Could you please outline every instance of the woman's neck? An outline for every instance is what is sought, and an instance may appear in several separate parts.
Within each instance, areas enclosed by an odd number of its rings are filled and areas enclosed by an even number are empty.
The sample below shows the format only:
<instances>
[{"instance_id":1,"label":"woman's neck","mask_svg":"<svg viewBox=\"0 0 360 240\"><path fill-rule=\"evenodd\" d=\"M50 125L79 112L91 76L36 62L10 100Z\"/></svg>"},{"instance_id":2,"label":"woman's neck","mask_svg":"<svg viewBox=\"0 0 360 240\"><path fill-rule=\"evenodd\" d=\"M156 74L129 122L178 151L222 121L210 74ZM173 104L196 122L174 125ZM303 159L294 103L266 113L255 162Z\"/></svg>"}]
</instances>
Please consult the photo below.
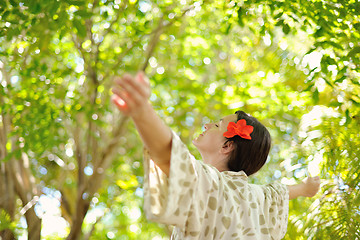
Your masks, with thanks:
<instances>
[{"instance_id":1,"label":"woman's neck","mask_svg":"<svg viewBox=\"0 0 360 240\"><path fill-rule=\"evenodd\" d=\"M227 165L228 157L225 155L220 153L216 154L211 154L201 153L202 158L204 162L205 163L214 166L220 172L229 170Z\"/></svg>"}]
</instances>

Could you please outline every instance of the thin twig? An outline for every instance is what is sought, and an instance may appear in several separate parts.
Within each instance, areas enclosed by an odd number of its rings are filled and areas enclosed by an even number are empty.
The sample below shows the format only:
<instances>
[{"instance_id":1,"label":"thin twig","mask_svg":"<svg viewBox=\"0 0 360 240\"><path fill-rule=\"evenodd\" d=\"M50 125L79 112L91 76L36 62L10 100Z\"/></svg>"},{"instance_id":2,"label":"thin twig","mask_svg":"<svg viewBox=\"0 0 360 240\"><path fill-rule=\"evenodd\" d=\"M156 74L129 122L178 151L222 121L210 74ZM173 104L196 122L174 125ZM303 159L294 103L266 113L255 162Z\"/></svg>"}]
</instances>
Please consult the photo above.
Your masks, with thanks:
<instances>
[{"instance_id":1,"label":"thin twig","mask_svg":"<svg viewBox=\"0 0 360 240\"><path fill-rule=\"evenodd\" d=\"M163 31L164 26L163 23L163 19L160 19L159 23L157 28L155 29L154 34L150 41L146 50L145 56L146 56L145 60L142 67L140 69L141 71L145 71L148 65L148 62L154 51L157 44L159 40L159 38Z\"/></svg>"},{"instance_id":2,"label":"thin twig","mask_svg":"<svg viewBox=\"0 0 360 240\"><path fill-rule=\"evenodd\" d=\"M164 23L163 18L161 18L158 26L152 33L153 35L147 48L146 57L142 67L140 69L141 71L145 71L148 65L148 62L154 51L157 44L159 40L160 35L164 32L165 28L167 28L174 24L175 22L184 16L189 11L194 8L194 5L191 5L183 10L183 12L180 16L176 17L175 17L170 21L166 23Z\"/></svg>"},{"instance_id":3,"label":"thin twig","mask_svg":"<svg viewBox=\"0 0 360 240\"><path fill-rule=\"evenodd\" d=\"M83 237L83 240L87 240L90 239L90 238L92 234L95 230L95 226L100 222L105 215L106 215L107 211L105 210L103 215L100 216L96 219L95 223L93 223L91 228L89 232Z\"/></svg>"},{"instance_id":4,"label":"thin twig","mask_svg":"<svg viewBox=\"0 0 360 240\"><path fill-rule=\"evenodd\" d=\"M118 138L122 135L124 128L126 121L127 123L128 117L123 117L117 128L115 129L114 134L112 140L108 145L102 152L101 156L98 163L94 166L94 172L92 176L90 178L88 182L88 186L87 189L90 196L96 192L99 187L104 176L105 171L110 164L112 159L111 157L119 143Z\"/></svg>"},{"instance_id":5,"label":"thin twig","mask_svg":"<svg viewBox=\"0 0 360 240\"><path fill-rule=\"evenodd\" d=\"M85 157L86 157L81 145L80 134L81 133L79 125L77 125L73 135L74 137L75 144L76 150L76 157L78 164L78 197L80 196L81 199L82 194L85 189L85 185L86 185L85 181L85 177L84 170L86 161ZM77 124L79 124L80 121L79 120Z\"/></svg>"}]
</instances>

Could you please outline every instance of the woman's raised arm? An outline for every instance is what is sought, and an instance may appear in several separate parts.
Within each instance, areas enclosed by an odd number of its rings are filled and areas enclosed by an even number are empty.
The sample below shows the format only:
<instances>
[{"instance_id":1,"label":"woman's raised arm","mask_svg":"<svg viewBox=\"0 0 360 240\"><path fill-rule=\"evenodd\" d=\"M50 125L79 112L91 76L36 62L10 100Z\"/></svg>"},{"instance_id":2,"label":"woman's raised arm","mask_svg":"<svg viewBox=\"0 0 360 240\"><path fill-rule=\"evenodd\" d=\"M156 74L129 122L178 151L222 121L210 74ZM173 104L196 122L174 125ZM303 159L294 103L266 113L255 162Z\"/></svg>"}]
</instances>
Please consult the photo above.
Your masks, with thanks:
<instances>
[{"instance_id":1,"label":"woman's raised arm","mask_svg":"<svg viewBox=\"0 0 360 240\"><path fill-rule=\"evenodd\" d=\"M159 168L167 175L169 175L172 138L172 134L170 129L160 118L156 113L149 101L149 99L151 92L150 85L148 79L143 72L139 72L135 77L126 73L123 77L117 77L114 82L116 82L112 91L114 94L112 100L120 111L131 118L134 122L136 127L145 146L148 150L152 159Z\"/></svg>"},{"instance_id":2,"label":"woman's raised arm","mask_svg":"<svg viewBox=\"0 0 360 240\"><path fill-rule=\"evenodd\" d=\"M288 186L289 194L289 198L290 200L296 198L300 196L307 197L313 197L318 191L320 187L320 179L317 175L316 177L309 177L305 179L302 183L294 185L290 185Z\"/></svg>"}]
</instances>

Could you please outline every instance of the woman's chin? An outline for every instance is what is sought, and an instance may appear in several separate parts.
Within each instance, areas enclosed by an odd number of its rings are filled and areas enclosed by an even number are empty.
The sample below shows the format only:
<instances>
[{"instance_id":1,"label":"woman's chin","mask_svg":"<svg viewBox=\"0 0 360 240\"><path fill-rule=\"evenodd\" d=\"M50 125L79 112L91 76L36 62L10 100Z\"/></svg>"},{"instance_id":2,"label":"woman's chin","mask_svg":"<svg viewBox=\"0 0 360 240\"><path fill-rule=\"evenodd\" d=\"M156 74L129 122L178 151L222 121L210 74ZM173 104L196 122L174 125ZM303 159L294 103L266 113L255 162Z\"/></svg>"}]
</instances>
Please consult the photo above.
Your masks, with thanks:
<instances>
[{"instance_id":1,"label":"woman's chin","mask_svg":"<svg viewBox=\"0 0 360 240\"><path fill-rule=\"evenodd\" d=\"M192 142L195 146L198 141L198 139L203 135L201 134L199 135L192 140Z\"/></svg>"},{"instance_id":2,"label":"woman's chin","mask_svg":"<svg viewBox=\"0 0 360 240\"><path fill-rule=\"evenodd\" d=\"M192 140L193 145L197 148L198 148L198 143L199 137L196 137L196 138Z\"/></svg>"}]
</instances>

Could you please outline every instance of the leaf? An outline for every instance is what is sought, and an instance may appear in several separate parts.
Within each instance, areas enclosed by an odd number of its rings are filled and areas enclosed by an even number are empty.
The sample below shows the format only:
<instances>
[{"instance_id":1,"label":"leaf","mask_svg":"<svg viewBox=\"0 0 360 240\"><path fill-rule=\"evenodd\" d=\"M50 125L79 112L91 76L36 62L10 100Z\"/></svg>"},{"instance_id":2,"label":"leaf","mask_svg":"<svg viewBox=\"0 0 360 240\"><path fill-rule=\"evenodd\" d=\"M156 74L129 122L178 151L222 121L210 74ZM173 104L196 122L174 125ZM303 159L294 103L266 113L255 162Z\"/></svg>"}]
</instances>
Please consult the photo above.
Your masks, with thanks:
<instances>
[{"instance_id":1,"label":"leaf","mask_svg":"<svg viewBox=\"0 0 360 240\"><path fill-rule=\"evenodd\" d=\"M17 28L10 28L7 32L7 36L6 36L8 41L9 41L14 37L19 35L20 33L20 29L16 27Z\"/></svg>"},{"instance_id":2,"label":"leaf","mask_svg":"<svg viewBox=\"0 0 360 240\"><path fill-rule=\"evenodd\" d=\"M346 109L345 113L346 117L346 120L345 125L347 125L351 123L352 118L351 118L349 109Z\"/></svg>"},{"instance_id":3,"label":"leaf","mask_svg":"<svg viewBox=\"0 0 360 240\"><path fill-rule=\"evenodd\" d=\"M242 16L244 12L243 13L243 8L241 7L240 6L237 12L238 16L238 23L241 27L245 27L244 26L243 16Z\"/></svg>"},{"instance_id":4,"label":"leaf","mask_svg":"<svg viewBox=\"0 0 360 240\"><path fill-rule=\"evenodd\" d=\"M11 11L5 11L2 15L1 17L3 21L6 21L8 16L9 16L10 12Z\"/></svg>"},{"instance_id":5,"label":"leaf","mask_svg":"<svg viewBox=\"0 0 360 240\"><path fill-rule=\"evenodd\" d=\"M85 5L85 1L83 0L66 0L64 1L70 5L81 6Z\"/></svg>"},{"instance_id":6,"label":"leaf","mask_svg":"<svg viewBox=\"0 0 360 240\"><path fill-rule=\"evenodd\" d=\"M337 62L332 57L328 56L325 55L323 59L324 59L325 62L329 65L337 65Z\"/></svg>"},{"instance_id":7,"label":"leaf","mask_svg":"<svg viewBox=\"0 0 360 240\"><path fill-rule=\"evenodd\" d=\"M13 223L10 216L4 209L0 209L0 232L4 230L9 229L12 231L14 231L16 228L16 224L14 221Z\"/></svg>"},{"instance_id":8,"label":"leaf","mask_svg":"<svg viewBox=\"0 0 360 240\"><path fill-rule=\"evenodd\" d=\"M75 13L75 14L83 18L88 19L92 17L93 15L92 13L87 11L88 10L80 10Z\"/></svg>"},{"instance_id":9,"label":"leaf","mask_svg":"<svg viewBox=\"0 0 360 240\"><path fill-rule=\"evenodd\" d=\"M334 107L334 108L338 107L342 105L342 103L340 103L337 101L332 101L329 105L330 107Z\"/></svg>"},{"instance_id":10,"label":"leaf","mask_svg":"<svg viewBox=\"0 0 360 240\"><path fill-rule=\"evenodd\" d=\"M77 30L79 37L84 38L86 37L86 29L85 25L81 23L82 22L76 19L74 19L73 22L74 25Z\"/></svg>"},{"instance_id":11,"label":"leaf","mask_svg":"<svg viewBox=\"0 0 360 240\"><path fill-rule=\"evenodd\" d=\"M319 100L319 92L316 88L312 96L313 100L316 106L318 104Z\"/></svg>"},{"instance_id":12,"label":"leaf","mask_svg":"<svg viewBox=\"0 0 360 240\"><path fill-rule=\"evenodd\" d=\"M360 46L357 46L351 50L348 54L347 56L351 58L355 57L355 54L356 56L359 52L360 54Z\"/></svg>"},{"instance_id":13,"label":"leaf","mask_svg":"<svg viewBox=\"0 0 360 240\"><path fill-rule=\"evenodd\" d=\"M53 1L51 5L50 4L49 13L51 16L55 15L55 14L59 8L60 4L60 2L58 1Z\"/></svg>"},{"instance_id":14,"label":"leaf","mask_svg":"<svg viewBox=\"0 0 360 240\"><path fill-rule=\"evenodd\" d=\"M262 26L259 33L260 33L261 36L264 36L266 32L266 27L264 26Z\"/></svg>"},{"instance_id":15,"label":"leaf","mask_svg":"<svg viewBox=\"0 0 360 240\"><path fill-rule=\"evenodd\" d=\"M0 7L5 8L7 7L7 5L6 1L0 1Z\"/></svg>"},{"instance_id":16,"label":"leaf","mask_svg":"<svg viewBox=\"0 0 360 240\"><path fill-rule=\"evenodd\" d=\"M280 18L283 14L285 12L280 12L273 17L275 19L276 19Z\"/></svg>"},{"instance_id":17,"label":"leaf","mask_svg":"<svg viewBox=\"0 0 360 240\"><path fill-rule=\"evenodd\" d=\"M354 28L359 32L360 32L360 22L353 24Z\"/></svg>"},{"instance_id":18,"label":"leaf","mask_svg":"<svg viewBox=\"0 0 360 240\"><path fill-rule=\"evenodd\" d=\"M309 86L303 91L309 91L313 88L314 84L315 83L313 83L309 84Z\"/></svg>"},{"instance_id":19,"label":"leaf","mask_svg":"<svg viewBox=\"0 0 360 240\"><path fill-rule=\"evenodd\" d=\"M278 21L275 25L276 26L282 26L284 24L284 20L282 19Z\"/></svg>"},{"instance_id":20,"label":"leaf","mask_svg":"<svg viewBox=\"0 0 360 240\"><path fill-rule=\"evenodd\" d=\"M313 34L315 39L318 38L319 38L324 35L324 29L325 28L321 27Z\"/></svg>"},{"instance_id":21,"label":"leaf","mask_svg":"<svg viewBox=\"0 0 360 240\"><path fill-rule=\"evenodd\" d=\"M329 45L330 45L334 47L341 50L345 50L344 49L340 44L333 41L327 41Z\"/></svg>"},{"instance_id":22,"label":"leaf","mask_svg":"<svg viewBox=\"0 0 360 240\"><path fill-rule=\"evenodd\" d=\"M225 34L228 35L232 26L231 22L230 24L229 22L228 26L225 31Z\"/></svg>"},{"instance_id":23,"label":"leaf","mask_svg":"<svg viewBox=\"0 0 360 240\"><path fill-rule=\"evenodd\" d=\"M318 47L314 47L312 48L307 52L304 54L304 56L309 54L316 50L317 48Z\"/></svg>"},{"instance_id":24,"label":"leaf","mask_svg":"<svg viewBox=\"0 0 360 240\"><path fill-rule=\"evenodd\" d=\"M354 84L360 86L360 83L358 79L356 79L350 78L350 81Z\"/></svg>"},{"instance_id":25,"label":"leaf","mask_svg":"<svg viewBox=\"0 0 360 240\"><path fill-rule=\"evenodd\" d=\"M346 76L344 75L342 76L337 79L336 79L334 83L342 83L346 78Z\"/></svg>"},{"instance_id":26,"label":"leaf","mask_svg":"<svg viewBox=\"0 0 360 240\"><path fill-rule=\"evenodd\" d=\"M30 12L33 14L39 14L41 12L42 8L40 4L40 3L33 1L31 1L29 7Z\"/></svg>"},{"instance_id":27,"label":"leaf","mask_svg":"<svg viewBox=\"0 0 360 240\"><path fill-rule=\"evenodd\" d=\"M325 81L329 86L334 87L332 83L326 78L324 78Z\"/></svg>"},{"instance_id":28,"label":"leaf","mask_svg":"<svg viewBox=\"0 0 360 240\"><path fill-rule=\"evenodd\" d=\"M17 2L13 0L9 0L10 4L14 7L18 7L18 3Z\"/></svg>"},{"instance_id":29,"label":"leaf","mask_svg":"<svg viewBox=\"0 0 360 240\"><path fill-rule=\"evenodd\" d=\"M313 72L317 69L319 68L317 67L313 67L315 68L311 69L308 75Z\"/></svg>"},{"instance_id":30,"label":"leaf","mask_svg":"<svg viewBox=\"0 0 360 240\"><path fill-rule=\"evenodd\" d=\"M282 28L284 33L287 35L290 31L290 28L288 24L284 23Z\"/></svg>"},{"instance_id":31,"label":"leaf","mask_svg":"<svg viewBox=\"0 0 360 240\"><path fill-rule=\"evenodd\" d=\"M349 100L358 107L360 107L360 102L358 102L352 98Z\"/></svg>"},{"instance_id":32,"label":"leaf","mask_svg":"<svg viewBox=\"0 0 360 240\"><path fill-rule=\"evenodd\" d=\"M344 50L344 48L339 44L333 41L329 41L328 40L324 41L317 42L314 44L316 47L320 46L325 49L326 48L329 46L333 47L337 49Z\"/></svg>"}]
</instances>

